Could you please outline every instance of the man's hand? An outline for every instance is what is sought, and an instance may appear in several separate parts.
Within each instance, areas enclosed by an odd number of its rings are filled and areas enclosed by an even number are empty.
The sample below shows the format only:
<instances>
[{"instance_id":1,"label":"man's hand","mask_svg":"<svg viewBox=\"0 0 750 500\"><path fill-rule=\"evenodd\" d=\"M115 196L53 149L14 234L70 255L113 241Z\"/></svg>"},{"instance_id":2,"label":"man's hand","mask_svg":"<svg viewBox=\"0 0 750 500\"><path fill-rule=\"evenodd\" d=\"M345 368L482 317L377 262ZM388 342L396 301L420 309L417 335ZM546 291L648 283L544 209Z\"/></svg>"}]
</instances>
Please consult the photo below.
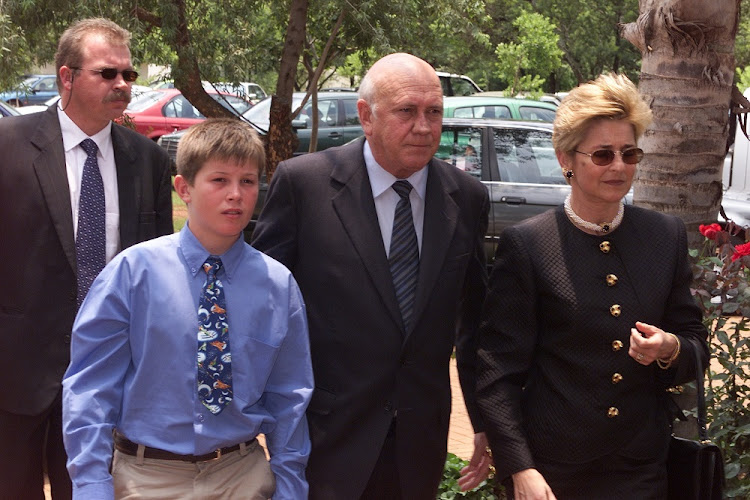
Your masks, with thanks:
<instances>
[{"instance_id":1,"label":"man's hand","mask_svg":"<svg viewBox=\"0 0 750 500\"><path fill-rule=\"evenodd\" d=\"M467 491L476 488L480 483L488 478L490 469L493 464L491 453L488 447L488 441L485 433L481 432L474 435L474 451L469 465L463 468L460 472L461 477L459 478L458 483L462 491Z\"/></svg>"}]
</instances>

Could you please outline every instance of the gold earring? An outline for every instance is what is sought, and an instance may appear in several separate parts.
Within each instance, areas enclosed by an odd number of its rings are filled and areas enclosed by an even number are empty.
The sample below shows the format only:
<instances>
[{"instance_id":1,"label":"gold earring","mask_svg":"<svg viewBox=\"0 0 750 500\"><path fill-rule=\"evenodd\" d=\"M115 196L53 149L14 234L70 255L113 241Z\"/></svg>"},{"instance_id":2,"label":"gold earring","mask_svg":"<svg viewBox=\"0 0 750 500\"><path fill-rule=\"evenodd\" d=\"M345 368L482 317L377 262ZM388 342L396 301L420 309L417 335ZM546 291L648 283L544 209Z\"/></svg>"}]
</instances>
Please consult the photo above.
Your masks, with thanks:
<instances>
[{"instance_id":1,"label":"gold earring","mask_svg":"<svg viewBox=\"0 0 750 500\"><path fill-rule=\"evenodd\" d=\"M563 167L562 170L564 175L568 180L572 178L574 175L572 170Z\"/></svg>"}]
</instances>

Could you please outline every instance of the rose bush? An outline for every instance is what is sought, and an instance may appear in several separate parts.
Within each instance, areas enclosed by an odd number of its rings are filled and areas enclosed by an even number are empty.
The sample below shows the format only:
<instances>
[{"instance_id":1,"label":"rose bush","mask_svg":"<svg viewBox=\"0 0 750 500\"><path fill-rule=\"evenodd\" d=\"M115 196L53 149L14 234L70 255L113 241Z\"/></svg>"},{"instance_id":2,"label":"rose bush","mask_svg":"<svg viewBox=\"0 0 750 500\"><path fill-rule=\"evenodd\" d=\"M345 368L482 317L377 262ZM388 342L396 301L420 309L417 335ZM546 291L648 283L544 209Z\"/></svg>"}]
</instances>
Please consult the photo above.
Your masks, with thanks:
<instances>
[{"instance_id":1,"label":"rose bush","mask_svg":"<svg viewBox=\"0 0 750 500\"><path fill-rule=\"evenodd\" d=\"M710 437L723 451L727 481L726 498L750 498L750 410L747 405L750 388L750 290L747 283L750 276L750 243L733 245L732 241L740 232L730 224L727 231L717 224L712 224L698 227L704 238L703 248L689 250L693 261L693 294L703 311L704 323L708 329L712 360L718 362L720 369L714 362L707 372L706 399Z\"/></svg>"}]
</instances>

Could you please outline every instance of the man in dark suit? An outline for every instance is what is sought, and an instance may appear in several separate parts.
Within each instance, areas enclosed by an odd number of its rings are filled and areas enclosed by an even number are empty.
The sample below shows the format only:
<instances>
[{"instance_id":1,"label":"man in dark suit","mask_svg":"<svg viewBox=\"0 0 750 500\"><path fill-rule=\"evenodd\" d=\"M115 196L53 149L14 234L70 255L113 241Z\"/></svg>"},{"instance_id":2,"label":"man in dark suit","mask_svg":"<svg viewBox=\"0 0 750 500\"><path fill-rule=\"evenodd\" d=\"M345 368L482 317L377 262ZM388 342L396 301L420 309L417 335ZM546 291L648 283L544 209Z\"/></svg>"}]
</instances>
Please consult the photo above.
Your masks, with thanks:
<instances>
[{"instance_id":1,"label":"man in dark suit","mask_svg":"<svg viewBox=\"0 0 750 500\"><path fill-rule=\"evenodd\" d=\"M344 146L282 162L273 176L265 206L254 233L254 246L289 266L300 286L307 306L316 387L307 413L313 447L307 471L311 499L434 499L443 470L451 405L448 362L456 342L458 361L469 409L474 413L473 365L478 317L485 293L486 279L483 239L487 227L488 197L486 189L469 175L433 158L440 141L443 108L441 84L431 65L409 54L391 54L375 63L361 83L358 111L366 138ZM407 246L414 255L399 271L394 265ZM482 433L476 440L479 458L486 452Z\"/></svg>"},{"instance_id":2,"label":"man in dark suit","mask_svg":"<svg viewBox=\"0 0 750 500\"><path fill-rule=\"evenodd\" d=\"M3 227L0 261L4 263L5 284L0 289L0 344L6 376L5 390L0 392L0 497L10 499L43 499L43 462L45 458L54 499L72 496L61 432L61 380L69 361L70 332L77 308L97 270L89 251L107 261L120 249L172 231L170 172L168 156L153 142L111 121L122 114L130 99L130 86L137 76L131 65L129 46L130 33L105 19L88 19L74 24L62 35L55 58L61 101L44 112L0 120L0 211ZM91 210L83 207L82 178L98 174L101 207L87 231L102 235L89 246L80 245L81 214ZM90 154L81 143L94 144ZM78 275L85 266L89 271L89 276Z\"/></svg>"}]
</instances>

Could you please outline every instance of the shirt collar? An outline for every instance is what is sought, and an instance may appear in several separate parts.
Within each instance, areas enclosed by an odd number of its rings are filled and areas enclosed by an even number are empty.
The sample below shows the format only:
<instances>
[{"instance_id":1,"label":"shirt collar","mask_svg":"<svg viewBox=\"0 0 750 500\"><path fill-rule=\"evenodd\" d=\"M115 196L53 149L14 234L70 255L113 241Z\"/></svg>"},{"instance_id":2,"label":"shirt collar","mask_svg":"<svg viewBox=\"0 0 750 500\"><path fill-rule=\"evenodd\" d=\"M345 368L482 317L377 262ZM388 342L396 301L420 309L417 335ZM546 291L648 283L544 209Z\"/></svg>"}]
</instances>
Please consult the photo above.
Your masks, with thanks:
<instances>
[{"instance_id":1,"label":"shirt collar","mask_svg":"<svg viewBox=\"0 0 750 500\"><path fill-rule=\"evenodd\" d=\"M363 151L365 163L367 170L374 198L376 198L392 186L398 179L380 166L374 158L368 142L364 141ZM414 190L423 201L425 199L428 170L427 166L419 170L406 179L412 184Z\"/></svg>"},{"instance_id":2,"label":"shirt collar","mask_svg":"<svg viewBox=\"0 0 750 500\"><path fill-rule=\"evenodd\" d=\"M187 222L179 233L179 241L182 254L193 276L194 276L202 269L202 265L206 260L212 254L205 249L189 228ZM231 279L241 260L245 245L244 239L241 233L234 244L224 254L215 256L221 259L228 283Z\"/></svg>"},{"instance_id":3,"label":"shirt collar","mask_svg":"<svg viewBox=\"0 0 750 500\"><path fill-rule=\"evenodd\" d=\"M104 128L90 137L83 132L64 111L61 107L59 99L57 105L58 117L62 134L64 150L66 153L79 145L84 140L88 138L92 139L96 143L102 157L106 158L112 148L111 132L112 122L108 122Z\"/></svg>"}]
</instances>

